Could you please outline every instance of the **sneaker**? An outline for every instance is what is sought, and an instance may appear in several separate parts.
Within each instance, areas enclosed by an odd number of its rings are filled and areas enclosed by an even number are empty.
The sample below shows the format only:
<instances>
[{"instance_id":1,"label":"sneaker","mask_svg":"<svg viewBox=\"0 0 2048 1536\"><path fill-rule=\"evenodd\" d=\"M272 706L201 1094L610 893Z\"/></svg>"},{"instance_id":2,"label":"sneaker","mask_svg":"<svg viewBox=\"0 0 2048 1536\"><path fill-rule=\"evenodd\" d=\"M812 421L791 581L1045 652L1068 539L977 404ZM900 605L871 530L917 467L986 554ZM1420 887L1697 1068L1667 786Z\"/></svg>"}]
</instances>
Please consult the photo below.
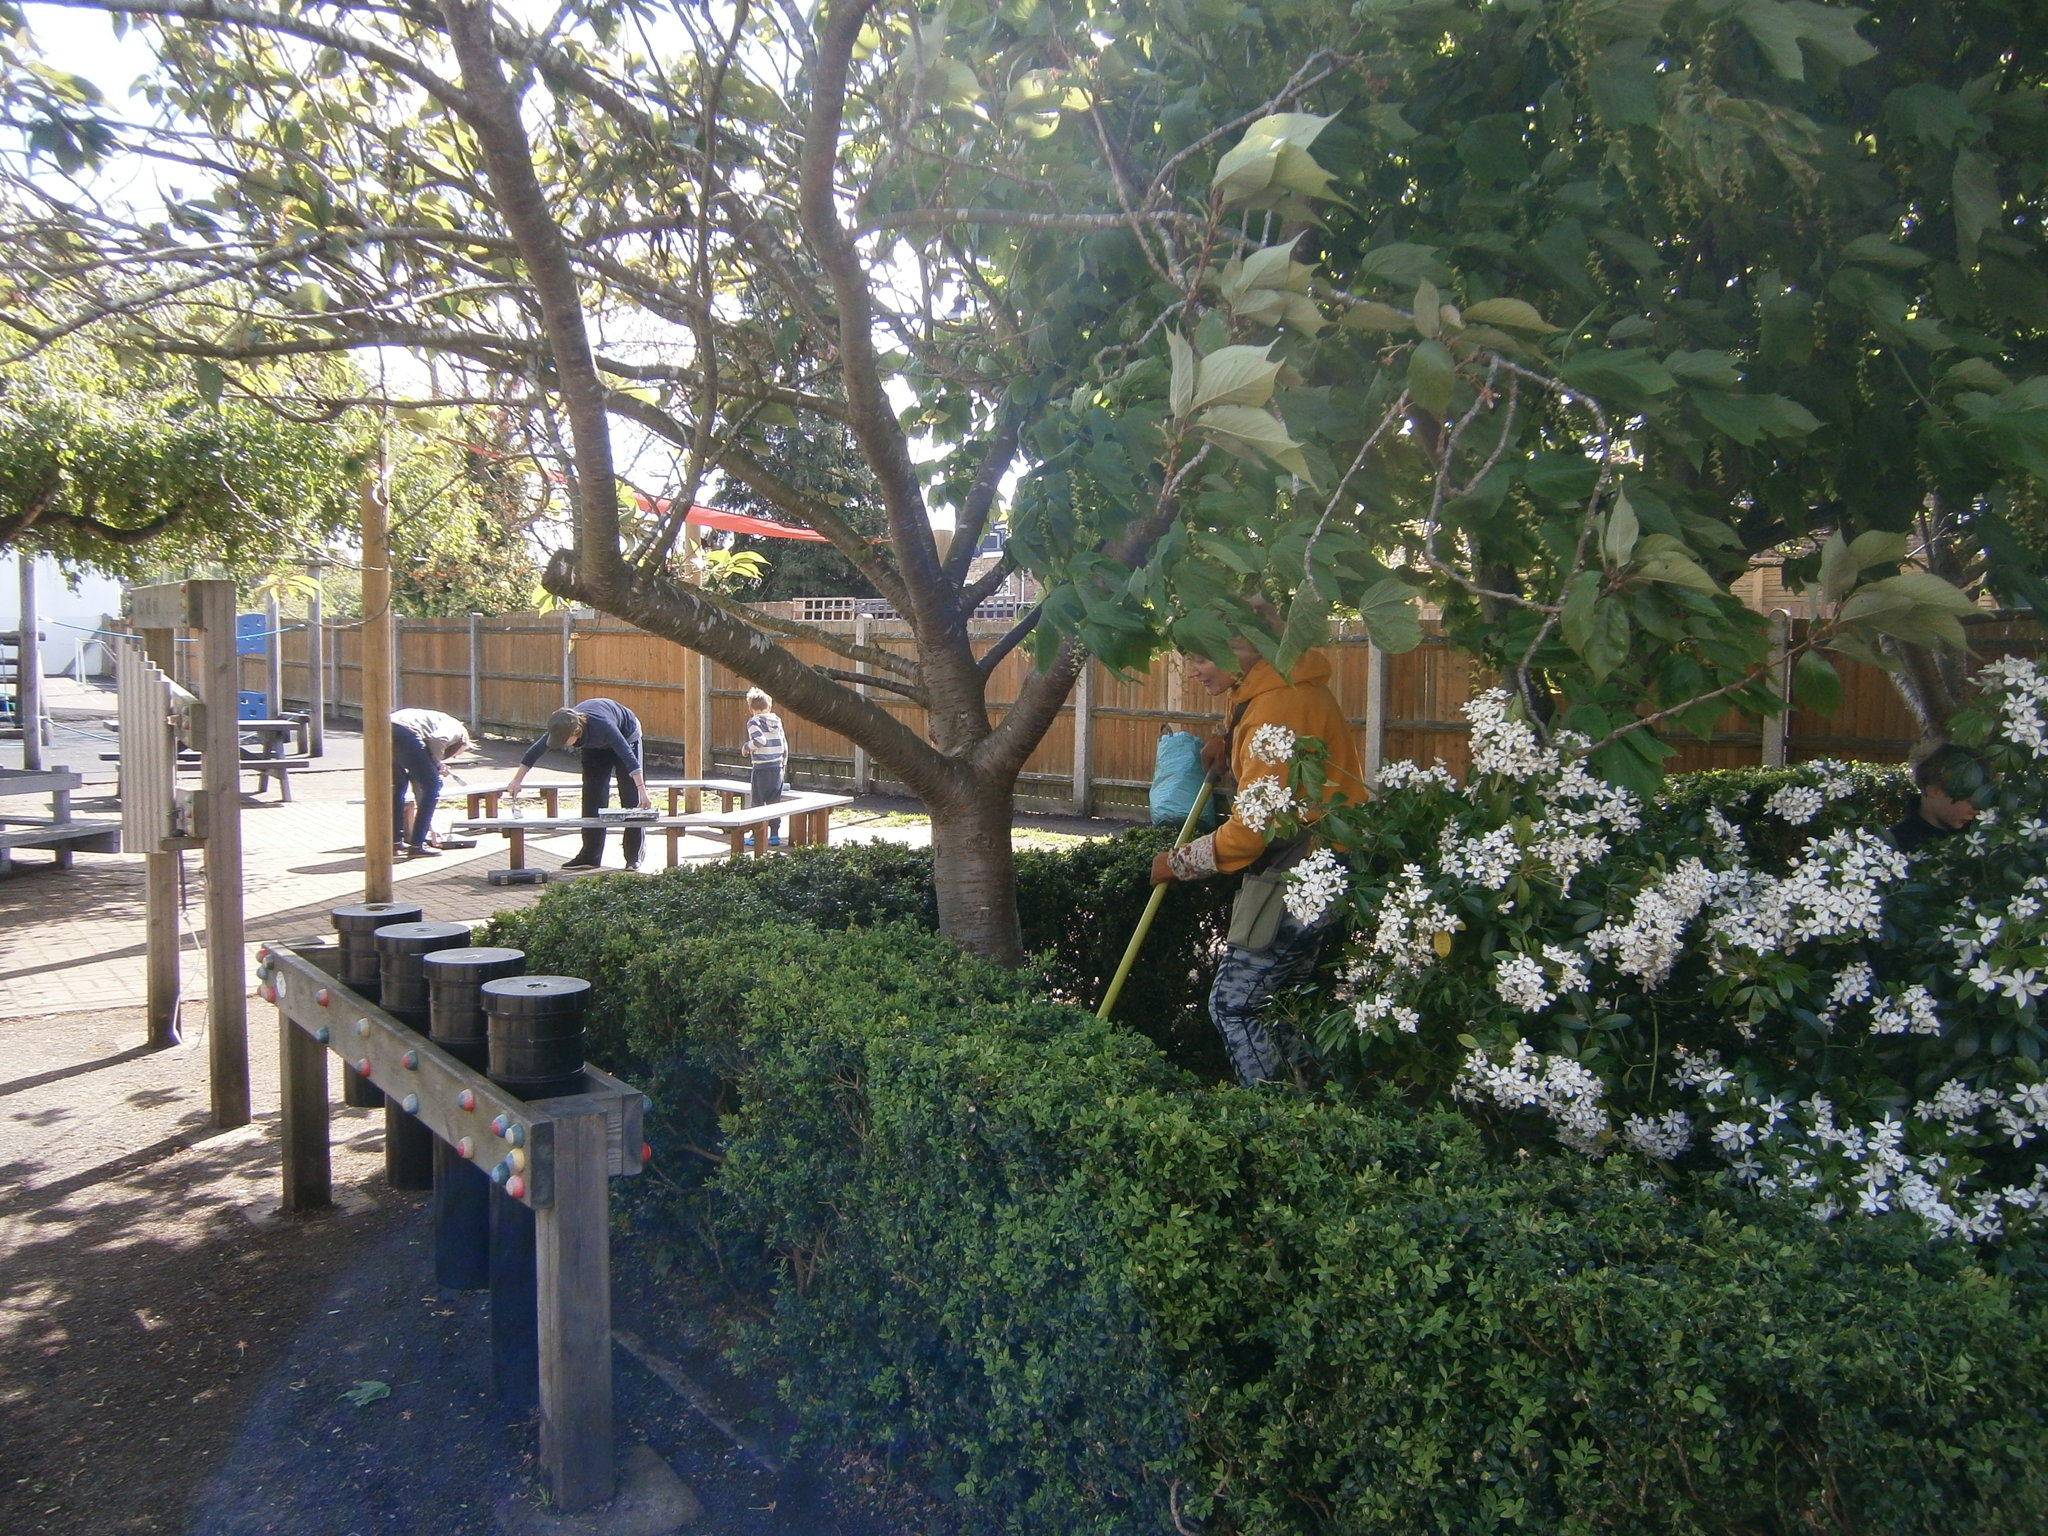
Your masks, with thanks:
<instances>
[{"instance_id":1,"label":"sneaker","mask_svg":"<svg viewBox=\"0 0 2048 1536\"><path fill-rule=\"evenodd\" d=\"M771 848L780 848L782 845L782 838L778 835L770 837L768 845Z\"/></svg>"},{"instance_id":2,"label":"sneaker","mask_svg":"<svg viewBox=\"0 0 2048 1536\"><path fill-rule=\"evenodd\" d=\"M601 867L597 861L578 858L566 863L560 867L565 872L581 872L597 870Z\"/></svg>"},{"instance_id":3,"label":"sneaker","mask_svg":"<svg viewBox=\"0 0 2048 1536\"><path fill-rule=\"evenodd\" d=\"M407 857L412 859L442 857L442 849L430 846L414 846L407 849Z\"/></svg>"}]
</instances>

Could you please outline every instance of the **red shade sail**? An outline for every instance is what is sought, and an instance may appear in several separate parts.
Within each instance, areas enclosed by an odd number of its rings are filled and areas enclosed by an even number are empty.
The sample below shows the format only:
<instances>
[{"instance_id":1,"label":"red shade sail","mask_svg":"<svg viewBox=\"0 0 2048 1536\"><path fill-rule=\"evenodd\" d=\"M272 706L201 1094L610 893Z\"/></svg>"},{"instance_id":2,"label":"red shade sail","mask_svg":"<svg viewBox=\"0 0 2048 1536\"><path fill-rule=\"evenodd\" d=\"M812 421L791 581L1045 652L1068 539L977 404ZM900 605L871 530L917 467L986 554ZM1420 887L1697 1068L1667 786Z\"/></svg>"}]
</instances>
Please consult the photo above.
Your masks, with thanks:
<instances>
[{"instance_id":1,"label":"red shade sail","mask_svg":"<svg viewBox=\"0 0 2048 1536\"><path fill-rule=\"evenodd\" d=\"M813 530L784 524L771 520L700 505L692 505L684 520L689 525L719 529L745 535L773 538L826 542L823 535Z\"/></svg>"}]
</instances>

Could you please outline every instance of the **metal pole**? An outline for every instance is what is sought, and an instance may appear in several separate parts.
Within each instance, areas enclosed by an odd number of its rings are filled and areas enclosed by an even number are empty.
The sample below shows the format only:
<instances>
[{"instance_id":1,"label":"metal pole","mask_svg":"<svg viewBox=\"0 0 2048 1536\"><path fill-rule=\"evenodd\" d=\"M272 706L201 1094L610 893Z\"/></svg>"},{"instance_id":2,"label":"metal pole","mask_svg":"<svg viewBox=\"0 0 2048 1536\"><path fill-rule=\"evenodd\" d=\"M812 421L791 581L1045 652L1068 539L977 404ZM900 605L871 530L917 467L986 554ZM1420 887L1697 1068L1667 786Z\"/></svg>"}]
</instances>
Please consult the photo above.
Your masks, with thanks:
<instances>
[{"instance_id":1,"label":"metal pole","mask_svg":"<svg viewBox=\"0 0 2048 1536\"><path fill-rule=\"evenodd\" d=\"M25 548L17 553L20 582L20 637L17 651L19 724L22 730L24 769L42 769L44 741L41 656L36 584L36 557Z\"/></svg>"},{"instance_id":2,"label":"metal pole","mask_svg":"<svg viewBox=\"0 0 2048 1536\"><path fill-rule=\"evenodd\" d=\"M380 443L379 467L365 472L359 491L362 530L363 602L361 683L365 810L365 900L384 903L392 899L394 827L391 726L393 652L390 608L391 582L388 541L388 514Z\"/></svg>"},{"instance_id":3,"label":"metal pole","mask_svg":"<svg viewBox=\"0 0 2048 1536\"><path fill-rule=\"evenodd\" d=\"M572 707L575 702L573 671L573 612L565 606L560 612L561 642L560 676L561 680L561 707L566 708Z\"/></svg>"},{"instance_id":4,"label":"metal pole","mask_svg":"<svg viewBox=\"0 0 2048 1536\"><path fill-rule=\"evenodd\" d=\"M314 582L309 607L307 654L309 717L309 753L313 756L324 756L324 732L326 705L325 673L327 641L325 629L321 580L323 568L317 562L308 569Z\"/></svg>"},{"instance_id":5,"label":"metal pole","mask_svg":"<svg viewBox=\"0 0 2048 1536\"><path fill-rule=\"evenodd\" d=\"M1154 886L1131 940L1097 1010L1097 1018L1108 1018L1161 905L1168 886L1162 884ZM1173 845L1178 848L1190 840L1197 824L1211 797L1216 782L1214 777L1205 778L1202 788Z\"/></svg>"},{"instance_id":6,"label":"metal pole","mask_svg":"<svg viewBox=\"0 0 2048 1536\"><path fill-rule=\"evenodd\" d=\"M1072 809L1075 815L1089 815L1092 808L1093 663L1093 658L1083 655L1074 690L1074 721L1071 769Z\"/></svg>"},{"instance_id":7,"label":"metal pole","mask_svg":"<svg viewBox=\"0 0 2048 1536\"><path fill-rule=\"evenodd\" d=\"M240 736L236 705L239 679L234 582L225 579L189 582L190 606L201 632L204 719L201 778L206 799L206 918L209 1014L209 1061L214 1127L233 1130L250 1120L240 809Z\"/></svg>"},{"instance_id":8,"label":"metal pole","mask_svg":"<svg viewBox=\"0 0 2048 1536\"><path fill-rule=\"evenodd\" d=\"M153 847L142 849L145 867L146 1015L148 1045L155 1050L178 1044L181 1038L180 1001L179 862L182 854ZM148 627L140 632L143 653L169 679L175 671L175 630ZM170 761L159 761L161 754L145 755L146 748L123 742L124 755L132 751L136 765L148 764L148 771L160 768L165 779L175 783L175 756L178 743L172 743ZM151 682L159 698L162 686Z\"/></svg>"},{"instance_id":9,"label":"metal pole","mask_svg":"<svg viewBox=\"0 0 2048 1536\"><path fill-rule=\"evenodd\" d=\"M1785 662L1791 631L1791 615L1781 608L1770 615L1769 645L1771 689L1786 705L1784 711L1765 717L1761 723L1761 764L1767 767L1782 767L1786 764L1789 729L1789 678Z\"/></svg>"},{"instance_id":10,"label":"metal pole","mask_svg":"<svg viewBox=\"0 0 2048 1536\"><path fill-rule=\"evenodd\" d=\"M1387 655L1380 648L1368 643L1366 720L1364 752L1364 778L1368 786L1376 784L1384 760L1387 682Z\"/></svg>"},{"instance_id":11,"label":"metal pole","mask_svg":"<svg viewBox=\"0 0 2048 1536\"><path fill-rule=\"evenodd\" d=\"M266 636L267 684L267 708L271 719L281 718L284 709L283 668L283 638L280 607L277 597L273 594L266 599L265 610L266 627L270 633Z\"/></svg>"}]
</instances>

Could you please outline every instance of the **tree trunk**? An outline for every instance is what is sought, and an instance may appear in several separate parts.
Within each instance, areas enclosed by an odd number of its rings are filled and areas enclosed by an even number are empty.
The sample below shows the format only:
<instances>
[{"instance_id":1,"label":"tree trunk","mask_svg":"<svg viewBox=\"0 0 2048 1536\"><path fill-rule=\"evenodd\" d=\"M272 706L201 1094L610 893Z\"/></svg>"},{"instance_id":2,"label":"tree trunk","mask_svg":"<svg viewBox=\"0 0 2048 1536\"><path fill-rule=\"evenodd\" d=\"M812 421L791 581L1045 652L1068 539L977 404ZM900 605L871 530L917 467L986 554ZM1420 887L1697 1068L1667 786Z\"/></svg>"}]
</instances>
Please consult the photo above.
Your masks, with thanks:
<instances>
[{"instance_id":1,"label":"tree trunk","mask_svg":"<svg viewBox=\"0 0 2048 1536\"><path fill-rule=\"evenodd\" d=\"M1012 827L1014 779L976 774L955 794L926 802L932 821L935 884L941 933L971 953L1012 968L1023 963L1023 949L1016 893Z\"/></svg>"}]
</instances>

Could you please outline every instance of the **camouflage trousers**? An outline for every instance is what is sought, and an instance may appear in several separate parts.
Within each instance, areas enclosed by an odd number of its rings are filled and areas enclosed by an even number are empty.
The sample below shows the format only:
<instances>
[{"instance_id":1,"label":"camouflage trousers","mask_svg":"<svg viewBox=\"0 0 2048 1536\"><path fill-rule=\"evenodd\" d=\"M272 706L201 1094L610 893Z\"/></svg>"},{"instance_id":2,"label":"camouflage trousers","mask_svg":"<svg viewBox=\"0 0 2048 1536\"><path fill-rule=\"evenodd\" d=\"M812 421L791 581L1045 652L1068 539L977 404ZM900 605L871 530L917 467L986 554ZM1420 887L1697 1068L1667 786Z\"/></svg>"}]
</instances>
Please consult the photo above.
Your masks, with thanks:
<instances>
[{"instance_id":1,"label":"camouflage trousers","mask_svg":"<svg viewBox=\"0 0 2048 1536\"><path fill-rule=\"evenodd\" d=\"M1239 1082L1246 1084L1277 1079L1284 1064L1285 1054L1260 1016L1274 993L1309 979L1331 921L1328 915L1305 927L1289 913L1282 916L1272 946L1257 951L1230 945L1215 977L1209 1000L1210 1015L1223 1039Z\"/></svg>"}]
</instances>

